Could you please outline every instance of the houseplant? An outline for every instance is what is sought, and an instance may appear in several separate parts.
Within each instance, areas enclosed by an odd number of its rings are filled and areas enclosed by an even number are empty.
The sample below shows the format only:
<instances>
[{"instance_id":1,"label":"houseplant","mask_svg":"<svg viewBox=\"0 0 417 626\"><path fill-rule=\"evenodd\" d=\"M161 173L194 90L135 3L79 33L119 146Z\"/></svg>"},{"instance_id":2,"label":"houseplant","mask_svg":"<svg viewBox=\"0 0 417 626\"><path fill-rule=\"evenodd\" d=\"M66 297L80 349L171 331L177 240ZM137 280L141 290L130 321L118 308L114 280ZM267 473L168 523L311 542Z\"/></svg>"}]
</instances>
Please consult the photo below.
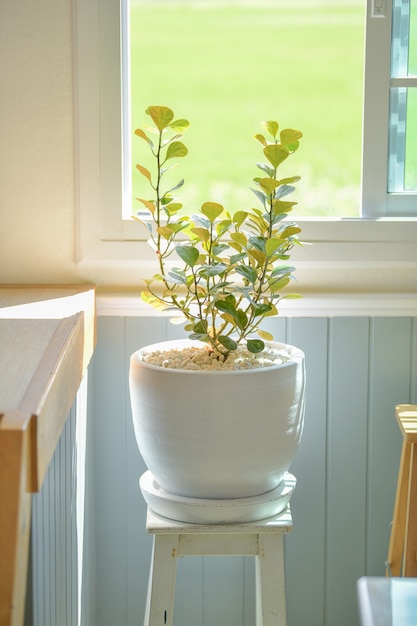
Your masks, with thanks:
<instances>
[{"instance_id":1,"label":"houseplant","mask_svg":"<svg viewBox=\"0 0 417 626\"><path fill-rule=\"evenodd\" d=\"M259 512L259 498L275 504L264 509L269 513L283 503L282 486L301 436L304 408L304 354L296 348L274 342L272 335L260 327L264 318L278 314L277 304L284 297L295 297L281 292L291 280L294 268L288 264L290 250L298 243L299 226L284 220L295 204L287 199L299 177L278 177L278 169L298 148L302 132L291 129L280 130L277 121L263 122L264 133L254 136L261 146L266 162L257 164L262 175L254 179L254 193L261 207L229 213L217 202L205 202L197 215L186 215L174 193L184 184L183 179L172 187L164 187L164 177L175 159L185 157L188 151L181 136L190 124L184 119L174 119L173 111L167 107L151 106L146 110L154 126L137 129L135 134L147 143L153 156L155 172L140 164L135 167L152 188L152 199L137 198L150 214L143 220L159 265L159 272L151 278L142 294L142 299L160 310L173 310L190 336L188 340L156 344L141 349L131 356L130 387L134 425L139 448L151 474L152 484L141 485L146 499L155 496L151 505L181 500L180 512L168 508L169 514L189 518L197 500L223 501L221 514L218 504L214 508L214 520L232 515L236 498L249 504L249 516ZM232 502L226 514L224 505L226 500Z\"/></svg>"}]
</instances>

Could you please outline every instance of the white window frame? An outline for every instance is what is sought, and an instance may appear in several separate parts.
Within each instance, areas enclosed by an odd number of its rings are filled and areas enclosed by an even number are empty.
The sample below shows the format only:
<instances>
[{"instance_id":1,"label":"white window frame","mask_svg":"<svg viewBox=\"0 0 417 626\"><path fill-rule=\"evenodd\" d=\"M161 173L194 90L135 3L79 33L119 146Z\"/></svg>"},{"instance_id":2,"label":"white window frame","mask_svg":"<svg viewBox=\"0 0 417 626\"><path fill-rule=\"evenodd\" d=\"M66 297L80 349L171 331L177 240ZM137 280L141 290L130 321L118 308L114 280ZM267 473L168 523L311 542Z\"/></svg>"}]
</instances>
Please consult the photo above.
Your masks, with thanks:
<instances>
[{"instance_id":1,"label":"white window frame","mask_svg":"<svg viewBox=\"0 0 417 626\"><path fill-rule=\"evenodd\" d=\"M397 193L388 193L389 115L389 99L390 87L417 87L417 77L391 77L391 52L387 42L391 40L392 18L392 0L382 0L382 4L368 0L366 21L365 65L363 132L362 197L362 213L363 217L410 216L417 215L417 192ZM387 132L380 132L385 128Z\"/></svg>"},{"instance_id":2,"label":"white window frame","mask_svg":"<svg viewBox=\"0 0 417 626\"><path fill-rule=\"evenodd\" d=\"M141 287L145 278L151 275L155 266L151 250L145 240L145 233L140 224L122 219L122 192L130 183L123 178L123 118L121 107L121 29L123 17L123 0L74 0L74 89L75 97L77 220L76 260L82 274L103 288L127 289ZM374 0L368 0L367 29L378 29L377 60L368 54L366 70L373 78L365 86L364 138L369 149L364 150L364 218L299 218L303 239L314 244L297 250L293 257L297 270L297 290L304 292L417 292L417 217L390 217L391 209L380 209L387 195L375 196L375 190L384 190L387 174L386 162L387 140L380 131L382 122L388 128L388 97L383 95L387 64L389 60L385 42L390 23L389 17L373 17ZM391 0L383 0L387 15L391 12Z\"/></svg>"}]
</instances>

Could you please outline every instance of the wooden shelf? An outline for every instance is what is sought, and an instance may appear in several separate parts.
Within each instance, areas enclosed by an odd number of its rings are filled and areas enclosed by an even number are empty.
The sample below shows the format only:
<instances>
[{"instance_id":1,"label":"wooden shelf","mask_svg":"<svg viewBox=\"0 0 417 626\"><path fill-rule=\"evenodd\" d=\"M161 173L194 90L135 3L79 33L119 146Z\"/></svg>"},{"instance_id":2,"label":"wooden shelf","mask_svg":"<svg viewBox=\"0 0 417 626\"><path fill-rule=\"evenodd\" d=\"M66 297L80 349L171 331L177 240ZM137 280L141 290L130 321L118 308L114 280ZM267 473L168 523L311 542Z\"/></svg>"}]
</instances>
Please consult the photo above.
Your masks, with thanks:
<instances>
[{"instance_id":1,"label":"wooden shelf","mask_svg":"<svg viewBox=\"0 0 417 626\"><path fill-rule=\"evenodd\" d=\"M0 550L2 565L0 572L0 626L21 626L23 618L30 522L31 493L40 489L67 417L93 352L95 343L95 290L89 286L42 286L0 285L0 292Z\"/></svg>"}]
</instances>

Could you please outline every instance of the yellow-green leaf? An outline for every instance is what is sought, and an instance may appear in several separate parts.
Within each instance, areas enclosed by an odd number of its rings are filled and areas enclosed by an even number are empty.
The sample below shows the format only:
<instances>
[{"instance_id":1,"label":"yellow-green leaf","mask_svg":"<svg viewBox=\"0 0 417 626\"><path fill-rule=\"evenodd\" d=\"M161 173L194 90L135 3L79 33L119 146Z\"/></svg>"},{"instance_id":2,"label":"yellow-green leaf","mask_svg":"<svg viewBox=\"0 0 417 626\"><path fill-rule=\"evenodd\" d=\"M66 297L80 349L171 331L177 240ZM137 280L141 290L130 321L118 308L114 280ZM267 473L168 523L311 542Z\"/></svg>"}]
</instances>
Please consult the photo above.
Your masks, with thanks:
<instances>
[{"instance_id":1,"label":"yellow-green leaf","mask_svg":"<svg viewBox=\"0 0 417 626\"><path fill-rule=\"evenodd\" d=\"M154 214L155 210L155 205L154 201L150 201L140 198L136 198L137 201L142 203L142 204L148 208L151 213Z\"/></svg>"},{"instance_id":2,"label":"yellow-green leaf","mask_svg":"<svg viewBox=\"0 0 417 626\"><path fill-rule=\"evenodd\" d=\"M275 294L278 291L283 288L290 282L290 278L286 277L284 277L276 281L271 280L269 286L271 290L271 292Z\"/></svg>"},{"instance_id":3,"label":"yellow-green leaf","mask_svg":"<svg viewBox=\"0 0 417 626\"><path fill-rule=\"evenodd\" d=\"M196 235L199 239L204 241L208 241L210 235L208 230L203 228L196 227L190 229L192 233Z\"/></svg>"},{"instance_id":4,"label":"yellow-green leaf","mask_svg":"<svg viewBox=\"0 0 417 626\"><path fill-rule=\"evenodd\" d=\"M172 237L174 231L173 230L173 229L168 226L161 226L157 228L157 232L163 237L168 240L168 239Z\"/></svg>"},{"instance_id":5,"label":"yellow-green leaf","mask_svg":"<svg viewBox=\"0 0 417 626\"><path fill-rule=\"evenodd\" d=\"M166 160L173 158L177 158L186 156L188 153L188 149L182 142L176 141L172 143L168 146L168 147L166 155Z\"/></svg>"},{"instance_id":6,"label":"yellow-green leaf","mask_svg":"<svg viewBox=\"0 0 417 626\"><path fill-rule=\"evenodd\" d=\"M261 264L265 263L266 257L265 253L257 249L253 248L247 251L249 256L250 256L255 260L257 264L261 265Z\"/></svg>"},{"instance_id":7,"label":"yellow-green leaf","mask_svg":"<svg viewBox=\"0 0 417 626\"><path fill-rule=\"evenodd\" d=\"M289 226L283 230L280 234L280 237L284 239L288 239L288 238L301 232L300 228L296 226Z\"/></svg>"},{"instance_id":8,"label":"yellow-green leaf","mask_svg":"<svg viewBox=\"0 0 417 626\"><path fill-rule=\"evenodd\" d=\"M259 329L258 328L257 334L263 339L267 341L272 341L274 338L272 334L266 331Z\"/></svg>"},{"instance_id":9,"label":"yellow-green leaf","mask_svg":"<svg viewBox=\"0 0 417 626\"><path fill-rule=\"evenodd\" d=\"M210 221L212 224L216 218L222 214L224 210L224 208L221 204L213 202L205 202L201 207L201 211Z\"/></svg>"},{"instance_id":10,"label":"yellow-green leaf","mask_svg":"<svg viewBox=\"0 0 417 626\"><path fill-rule=\"evenodd\" d=\"M163 106L150 106L146 109L146 113L150 116L157 127L160 131L169 126L172 121L174 116L173 112L170 108Z\"/></svg>"},{"instance_id":11,"label":"yellow-green leaf","mask_svg":"<svg viewBox=\"0 0 417 626\"><path fill-rule=\"evenodd\" d=\"M270 196L279 185L279 183L276 179L267 177L269 178L256 178L255 180L265 192Z\"/></svg>"},{"instance_id":12,"label":"yellow-green leaf","mask_svg":"<svg viewBox=\"0 0 417 626\"><path fill-rule=\"evenodd\" d=\"M261 126L270 134L275 138L277 134L279 127L278 123L275 121L263 121L262 123L261 121Z\"/></svg>"},{"instance_id":13,"label":"yellow-green leaf","mask_svg":"<svg viewBox=\"0 0 417 626\"><path fill-rule=\"evenodd\" d=\"M248 215L249 214L245 211L242 210L235 212L233 216L233 221L239 228L242 224L246 219Z\"/></svg>"},{"instance_id":14,"label":"yellow-green leaf","mask_svg":"<svg viewBox=\"0 0 417 626\"><path fill-rule=\"evenodd\" d=\"M144 289L141 293L141 297L142 301L150 305L154 308L158 310L163 311L167 308L167 305L148 291Z\"/></svg>"},{"instance_id":15,"label":"yellow-green leaf","mask_svg":"<svg viewBox=\"0 0 417 626\"><path fill-rule=\"evenodd\" d=\"M304 135L301 131L292 129L285 129L280 132L280 138L281 144L286 145L294 143L299 141L298 140Z\"/></svg>"},{"instance_id":16,"label":"yellow-green leaf","mask_svg":"<svg viewBox=\"0 0 417 626\"><path fill-rule=\"evenodd\" d=\"M142 138L149 143L150 141L149 137L146 134L141 128L139 128L135 130L135 134L140 137Z\"/></svg>"},{"instance_id":17,"label":"yellow-green leaf","mask_svg":"<svg viewBox=\"0 0 417 626\"><path fill-rule=\"evenodd\" d=\"M290 155L289 150L284 146L276 144L270 144L265 147L263 151L266 157L273 167L276 168Z\"/></svg>"},{"instance_id":18,"label":"yellow-green leaf","mask_svg":"<svg viewBox=\"0 0 417 626\"><path fill-rule=\"evenodd\" d=\"M261 145L266 146L267 144L267 142L265 138L262 134L256 134L254 137Z\"/></svg>"},{"instance_id":19,"label":"yellow-green leaf","mask_svg":"<svg viewBox=\"0 0 417 626\"><path fill-rule=\"evenodd\" d=\"M174 121L170 124L170 128L178 132L183 132L190 126L190 122L188 120L184 119L179 119Z\"/></svg>"},{"instance_id":20,"label":"yellow-green leaf","mask_svg":"<svg viewBox=\"0 0 417 626\"><path fill-rule=\"evenodd\" d=\"M283 240L281 239L275 238L271 238L267 240L266 245L266 250L268 257L272 255L280 246L283 242Z\"/></svg>"},{"instance_id":21,"label":"yellow-green leaf","mask_svg":"<svg viewBox=\"0 0 417 626\"><path fill-rule=\"evenodd\" d=\"M231 239L242 247L246 247L247 243L247 237L242 233L232 232L230 235Z\"/></svg>"},{"instance_id":22,"label":"yellow-green leaf","mask_svg":"<svg viewBox=\"0 0 417 626\"><path fill-rule=\"evenodd\" d=\"M170 318L170 323L174 325L178 325L183 324L186 320L187 318L184 316L180 316L176 317Z\"/></svg>"},{"instance_id":23,"label":"yellow-green leaf","mask_svg":"<svg viewBox=\"0 0 417 626\"><path fill-rule=\"evenodd\" d=\"M136 164L136 169L143 175L151 182L151 175L150 171L146 168L140 165L141 164Z\"/></svg>"}]
</instances>

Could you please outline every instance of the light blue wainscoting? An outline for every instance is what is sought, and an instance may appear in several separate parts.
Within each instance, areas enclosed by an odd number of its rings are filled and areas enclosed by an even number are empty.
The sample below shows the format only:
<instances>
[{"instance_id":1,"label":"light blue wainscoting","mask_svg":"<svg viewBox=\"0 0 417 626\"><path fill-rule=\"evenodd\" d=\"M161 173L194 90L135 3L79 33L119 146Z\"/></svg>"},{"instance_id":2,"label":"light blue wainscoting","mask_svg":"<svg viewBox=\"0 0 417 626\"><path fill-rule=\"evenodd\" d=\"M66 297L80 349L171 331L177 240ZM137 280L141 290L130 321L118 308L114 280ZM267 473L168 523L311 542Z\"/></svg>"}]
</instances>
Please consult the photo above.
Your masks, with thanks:
<instances>
[{"instance_id":1,"label":"light blue wainscoting","mask_svg":"<svg viewBox=\"0 0 417 626\"><path fill-rule=\"evenodd\" d=\"M286 573L288 626L354 626L358 624L356 581L361 575L384 575L402 440L394 416L395 404L417 402L417 317L345 317L283 318L269 321L268 327L278 340L294 344L305 351L308 382L304 436L292 469L298 481L292 504L294 531L286 540ZM146 510L137 482L145 468L137 450L131 420L128 390L129 355L136 349L149 343L179 336L182 331L161 317L101 317L98 323L98 344L92 367L94 406L91 444L94 454L94 506L97 609L97 626L136 626L143 622L152 539L144 531ZM254 566L252 557L194 557L181 560L178 571L174 616L174 626L254 626Z\"/></svg>"},{"instance_id":2,"label":"light blue wainscoting","mask_svg":"<svg viewBox=\"0 0 417 626\"><path fill-rule=\"evenodd\" d=\"M88 373L86 373L65 423L40 491L32 496L31 539L26 597L25 626L92 626L96 625L95 604L94 545L92 515L95 510L87 505L91 500L91 487L92 469L90 464L91 452L88 444L94 438L89 435L87 415L92 412L88 396Z\"/></svg>"}]
</instances>

